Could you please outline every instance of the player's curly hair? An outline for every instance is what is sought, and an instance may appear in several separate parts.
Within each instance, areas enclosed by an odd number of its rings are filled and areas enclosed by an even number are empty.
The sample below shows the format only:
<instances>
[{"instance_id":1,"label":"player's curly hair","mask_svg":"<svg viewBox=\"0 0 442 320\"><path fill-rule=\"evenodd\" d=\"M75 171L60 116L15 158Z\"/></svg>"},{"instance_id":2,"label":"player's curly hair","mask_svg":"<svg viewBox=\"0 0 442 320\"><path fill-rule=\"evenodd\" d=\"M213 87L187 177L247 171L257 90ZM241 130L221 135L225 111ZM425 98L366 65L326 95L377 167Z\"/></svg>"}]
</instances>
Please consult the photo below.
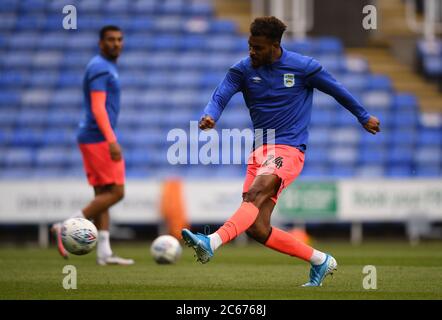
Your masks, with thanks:
<instances>
[{"instance_id":1,"label":"player's curly hair","mask_svg":"<svg viewBox=\"0 0 442 320\"><path fill-rule=\"evenodd\" d=\"M264 36L272 40L280 42L283 34L287 27L282 21L273 16L266 16L264 17L258 17L251 23L250 28L250 32L252 36Z\"/></svg>"}]
</instances>

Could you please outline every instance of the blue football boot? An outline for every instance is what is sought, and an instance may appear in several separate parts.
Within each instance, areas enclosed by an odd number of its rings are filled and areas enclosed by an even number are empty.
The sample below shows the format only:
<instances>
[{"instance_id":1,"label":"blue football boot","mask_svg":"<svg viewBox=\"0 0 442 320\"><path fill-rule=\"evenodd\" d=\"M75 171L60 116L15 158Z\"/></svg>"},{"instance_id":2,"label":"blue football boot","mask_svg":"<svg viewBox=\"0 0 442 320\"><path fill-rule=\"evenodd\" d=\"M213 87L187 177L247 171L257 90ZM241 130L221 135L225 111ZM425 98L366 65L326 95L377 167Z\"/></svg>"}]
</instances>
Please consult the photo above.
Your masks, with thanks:
<instances>
[{"instance_id":1,"label":"blue football boot","mask_svg":"<svg viewBox=\"0 0 442 320\"><path fill-rule=\"evenodd\" d=\"M320 265L312 265L310 271L310 281L304 284L303 287L313 287L322 286L322 282L327 275L332 275L335 270L336 272L337 268L337 263L335 259L331 255L327 254L325 262Z\"/></svg>"},{"instance_id":2,"label":"blue football boot","mask_svg":"<svg viewBox=\"0 0 442 320\"><path fill-rule=\"evenodd\" d=\"M197 260L204 264L210 261L213 256L214 255L210 245L210 241L209 237L203 234L199 233L195 234L191 232L191 231L187 229L182 229L182 235L185 242L188 246L193 248L196 252Z\"/></svg>"}]
</instances>

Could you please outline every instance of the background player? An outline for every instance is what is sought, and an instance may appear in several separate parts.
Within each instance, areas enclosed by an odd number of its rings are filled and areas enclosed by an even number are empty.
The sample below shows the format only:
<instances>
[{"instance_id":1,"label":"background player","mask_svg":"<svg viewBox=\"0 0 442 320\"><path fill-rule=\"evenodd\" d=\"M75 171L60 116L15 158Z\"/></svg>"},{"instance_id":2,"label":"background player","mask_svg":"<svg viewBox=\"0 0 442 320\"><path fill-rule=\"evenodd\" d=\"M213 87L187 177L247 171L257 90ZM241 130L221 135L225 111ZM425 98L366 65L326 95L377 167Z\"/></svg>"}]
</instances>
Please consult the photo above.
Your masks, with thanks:
<instances>
[{"instance_id":1,"label":"background player","mask_svg":"<svg viewBox=\"0 0 442 320\"><path fill-rule=\"evenodd\" d=\"M121 148L114 133L120 108L120 85L116 63L123 46L123 34L119 27L110 25L103 27L100 31L100 54L94 57L88 64L83 81L85 120L80 123L77 139L82 155L85 170L89 184L94 188L95 197L87 206L72 217L79 217L93 220L98 230L97 263L101 265L113 264L128 265L135 263L132 259L124 259L114 255L111 249L110 242L109 227L110 221L109 208L123 199L124 195L125 173L125 165ZM56 236L58 249L61 255L67 259L68 254L61 241L61 224L55 224L52 229Z\"/></svg>"},{"instance_id":2,"label":"background player","mask_svg":"<svg viewBox=\"0 0 442 320\"><path fill-rule=\"evenodd\" d=\"M249 56L231 67L221 84L217 87L204 111L199 127L204 130L213 128L225 107L234 94L241 91L251 116L254 128L264 130L263 142L258 145L255 137L254 150L249 158L246 177L243 189L243 201L240 208L212 235L195 234L184 228L182 232L183 238L187 244L195 249L199 261L205 263L209 261L216 249L232 240L244 231L251 237L268 247L283 253L300 258L311 263L310 280L303 286L320 286L324 278L337 268L337 262L332 256L315 249L297 240L286 232L270 225L270 218L278 197L282 190L295 180L303 168L305 151L307 147L308 130L312 109L313 88L316 88L332 96L353 114L367 131L374 134L380 131L378 119L368 114L358 101L313 58L290 52L280 46L281 39L286 27L283 22L274 17L262 17L254 20L250 27L249 48ZM274 142L266 136L267 130L275 130Z\"/></svg>"}]
</instances>

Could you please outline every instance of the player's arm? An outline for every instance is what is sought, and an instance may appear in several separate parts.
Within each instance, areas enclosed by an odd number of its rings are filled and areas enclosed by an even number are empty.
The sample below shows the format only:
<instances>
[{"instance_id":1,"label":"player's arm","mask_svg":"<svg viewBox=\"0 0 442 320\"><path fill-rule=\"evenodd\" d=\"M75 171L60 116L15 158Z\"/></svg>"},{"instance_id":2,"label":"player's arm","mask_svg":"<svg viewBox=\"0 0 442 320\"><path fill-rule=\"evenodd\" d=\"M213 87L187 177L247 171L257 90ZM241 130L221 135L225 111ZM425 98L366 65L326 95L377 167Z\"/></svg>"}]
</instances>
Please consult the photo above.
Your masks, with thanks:
<instances>
[{"instance_id":1,"label":"player's arm","mask_svg":"<svg viewBox=\"0 0 442 320\"><path fill-rule=\"evenodd\" d=\"M228 72L223 80L218 86L215 90L209 102L205 108L202 116L199 123L199 128L202 130L211 129L215 127L215 124L221 115L225 107L230 100L233 95L241 90L243 79L243 73L236 68L230 68L229 72Z\"/></svg>"},{"instance_id":2,"label":"player's arm","mask_svg":"<svg viewBox=\"0 0 442 320\"><path fill-rule=\"evenodd\" d=\"M105 105L106 99L106 91L91 91L91 109L100 130L109 144L110 153L112 160L116 161L120 161L122 157L122 151L120 146L117 141L115 134L111 126Z\"/></svg>"},{"instance_id":3,"label":"player's arm","mask_svg":"<svg viewBox=\"0 0 442 320\"><path fill-rule=\"evenodd\" d=\"M317 63L313 63L312 68L308 68L308 72L306 76L306 83L311 86L333 97L343 106L353 114L367 131L373 134L380 132L380 121L375 117L370 115L360 103L352 96L350 92L337 81L333 76Z\"/></svg>"}]
</instances>

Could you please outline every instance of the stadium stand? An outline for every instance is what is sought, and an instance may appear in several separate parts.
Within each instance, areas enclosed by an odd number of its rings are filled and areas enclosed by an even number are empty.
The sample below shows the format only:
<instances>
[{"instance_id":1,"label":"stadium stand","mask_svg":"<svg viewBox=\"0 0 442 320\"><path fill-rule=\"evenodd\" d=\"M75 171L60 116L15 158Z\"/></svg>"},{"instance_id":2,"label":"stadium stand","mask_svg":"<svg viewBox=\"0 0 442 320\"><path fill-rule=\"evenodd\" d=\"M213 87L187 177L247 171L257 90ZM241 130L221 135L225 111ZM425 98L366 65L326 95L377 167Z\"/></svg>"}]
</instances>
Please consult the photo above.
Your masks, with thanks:
<instances>
[{"instance_id":1,"label":"stadium stand","mask_svg":"<svg viewBox=\"0 0 442 320\"><path fill-rule=\"evenodd\" d=\"M234 22L215 18L213 5L207 1L178 0L156 1L135 1L113 0L78 1L78 30L66 30L62 28L62 8L71 2L66 0L5 0L0 2L0 172L1 178L69 177L82 175L80 156L75 146L75 131L82 114L82 80L84 68L88 61L97 51L98 31L101 26L112 23L121 26L125 33L125 48L119 62L119 70L122 84L122 108L118 134L125 151L128 177L162 177L173 174L189 177L213 176L218 177L242 176L245 169L242 165L222 166L171 166L166 160L167 147L173 143L166 140L167 134L173 128L189 129L189 121L198 119L212 92L229 67L247 53L247 37L238 32ZM412 95L395 92L388 77L371 73L367 60L345 56L342 44L338 38L324 37L298 41L286 39L282 42L284 47L316 58L360 99L370 112L379 116L384 132L373 137L363 131L351 114L331 98L319 92L315 93L310 138L303 177L331 176L336 177L378 176L397 177L440 177L442 173L442 121L431 126L422 120L417 99ZM222 117L218 128L246 128L250 126L248 113L240 96L236 96L230 103ZM440 72L442 58L432 60L422 48L424 70L429 74Z\"/></svg>"}]
</instances>

